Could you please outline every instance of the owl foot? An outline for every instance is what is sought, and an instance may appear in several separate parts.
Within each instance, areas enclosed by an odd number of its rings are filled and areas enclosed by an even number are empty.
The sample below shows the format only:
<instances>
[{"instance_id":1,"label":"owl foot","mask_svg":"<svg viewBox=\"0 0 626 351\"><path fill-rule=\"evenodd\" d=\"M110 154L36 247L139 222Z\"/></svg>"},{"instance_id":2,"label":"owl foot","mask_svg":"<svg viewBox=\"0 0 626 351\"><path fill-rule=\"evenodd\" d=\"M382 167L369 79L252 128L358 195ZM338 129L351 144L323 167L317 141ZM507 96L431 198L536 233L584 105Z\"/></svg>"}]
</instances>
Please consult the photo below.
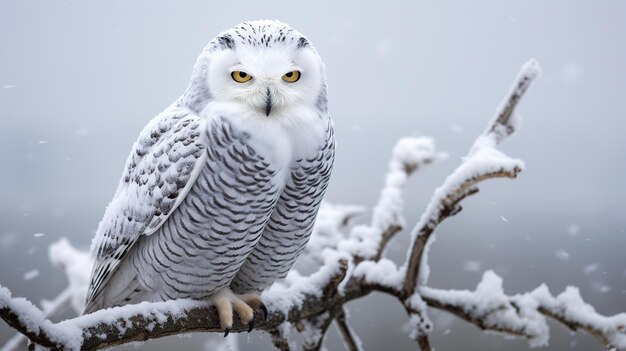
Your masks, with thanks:
<instances>
[{"instance_id":1,"label":"owl foot","mask_svg":"<svg viewBox=\"0 0 626 351\"><path fill-rule=\"evenodd\" d=\"M267 320L268 316L268 312L267 308L263 302L261 300L260 296L259 296L255 294L247 293L249 294L244 294L236 295L252 308L255 310L259 310L259 309L263 312L264 320Z\"/></svg>"},{"instance_id":2,"label":"owl foot","mask_svg":"<svg viewBox=\"0 0 626 351\"><path fill-rule=\"evenodd\" d=\"M241 322L245 325L247 324L249 333L253 328L253 324L254 312L247 302L233 293L229 288L224 288L211 298L211 301L216 308L219 316L221 326L224 331L224 336L228 336L233 324L233 311L238 315Z\"/></svg>"}]
</instances>

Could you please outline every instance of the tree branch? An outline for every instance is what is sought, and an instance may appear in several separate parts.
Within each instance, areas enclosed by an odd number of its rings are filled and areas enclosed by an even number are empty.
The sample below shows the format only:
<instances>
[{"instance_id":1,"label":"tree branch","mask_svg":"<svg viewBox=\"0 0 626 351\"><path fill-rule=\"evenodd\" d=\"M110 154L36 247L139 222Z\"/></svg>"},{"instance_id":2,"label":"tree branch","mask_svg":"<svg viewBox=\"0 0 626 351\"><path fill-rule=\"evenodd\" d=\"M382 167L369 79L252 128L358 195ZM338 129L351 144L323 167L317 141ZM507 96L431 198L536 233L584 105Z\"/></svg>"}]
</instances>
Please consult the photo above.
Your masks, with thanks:
<instances>
[{"instance_id":1,"label":"tree branch","mask_svg":"<svg viewBox=\"0 0 626 351\"><path fill-rule=\"evenodd\" d=\"M305 337L303 348L303 351L318 351L322 350L324 340L326 333L334 318L337 312L337 308L336 308L316 316L303 321L296 322L296 327Z\"/></svg>"},{"instance_id":2,"label":"tree branch","mask_svg":"<svg viewBox=\"0 0 626 351\"><path fill-rule=\"evenodd\" d=\"M71 293L70 288L65 288L58 296L51 300L42 302L42 312L45 318L49 319L53 316L60 315L70 308L72 294ZM0 349L3 351L13 351L22 350L28 348L29 339L23 334L17 333L6 342Z\"/></svg>"},{"instance_id":3,"label":"tree branch","mask_svg":"<svg viewBox=\"0 0 626 351\"><path fill-rule=\"evenodd\" d=\"M28 320L29 316L21 314L19 309L17 307L21 301L16 300L14 306L4 306L0 305L0 315L7 324L27 337L30 341L54 350L59 348L60 344L53 342L54 338L50 336L42 325L36 324L28 324ZM37 312L36 307L33 306Z\"/></svg>"},{"instance_id":4,"label":"tree branch","mask_svg":"<svg viewBox=\"0 0 626 351\"><path fill-rule=\"evenodd\" d=\"M535 61L531 60L522 68L507 97L495 117L489 124L485 132L475 142L468 155L461 164L446 180L442 186L435 191L430 203L412 233L413 242L407 254L408 260L406 276L402 290L405 297L411 296L415 290L419 279L421 266L425 261L424 254L435 228L445 219L458 213L461 209L459 203L465 198L479 191L475 186L483 180L501 177L515 178L523 167L523 162L519 160L514 160L496 150L495 147L506 137L514 132L519 122L514 116L514 110L517 104L532 82L539 75L539 68Z\"/></svg>"},{"instance_id":5,"label":"tree branch","mask_svg":"<svg viewBox=\"0 0 626 351\"><path fill-rule=\"evenodd\" d=\"M575 331L581 329L594 336L605 348L621 350L626 349L623 341L626 337L626 312L609 317L599 314L582 299L577 288L569 287L557 297L552 296L547 287L543 285L528 293L511 296L505 294L502 287L502 279L492 272L487 270L475 291L461 290L444 290L425 287L420 287L420 295L429 306L449 312L483 329L528 338L532 346L543 346L548 344L549 330L545 317L549 317Z\"/></svg>"},{"instance_id":6,"label":"tree branch","mask_svg":"<svg viewBox=\"0 0 626 351\"><path fill-rule=\"evenodd\" d=\"M335 321L340 334L348 351L362 351L362 345L360 340L349 325L348 326L347 319L345 309L342 307L336 317L335 316Z\"/></svg>"},{"instance_id":7,"label":"tree branch","mask_svg":"<svg viewBox=\"0 0 626 351\"><path fill-rule=\"evenodd\" d=\"M402 194L410 176L419 169L436 161L448 156L444 153L436 151L433 139L428 137L413 137L409 138L401 138L395 145L383 188L376 205L373 210L371 224L354 227L348 239L339 244L338 249L352 254L356 263L366 260L379 260L382 256L387 244L395 234L401 231L404 225L402 210L404 204Z\"/></svg>"},{"instance_id":8,"label":"tree branch","mask_svg":"<svg viewBox=\"0 0 626 351\"><path fill-rule=\"evenodd\" d=\"M426 334L422 334L417 337L417 340L416 340L421 351L429 351L433 350L428 337Z\"/></svg>"},{"instance_id":9,"label":"tree branch","mask_svg":"<svg viewBox=\"0 0 626 351\"><path fill-rule=\"evenodd\" d=\"M290 351L291 349L289 343L289 342L285 336L281 333L279 328L272 328L274 329L270 329L269 334L271 335L273 346L274 344L275 349L279 350L280 351Z\"/></svg>"}]
</instances>

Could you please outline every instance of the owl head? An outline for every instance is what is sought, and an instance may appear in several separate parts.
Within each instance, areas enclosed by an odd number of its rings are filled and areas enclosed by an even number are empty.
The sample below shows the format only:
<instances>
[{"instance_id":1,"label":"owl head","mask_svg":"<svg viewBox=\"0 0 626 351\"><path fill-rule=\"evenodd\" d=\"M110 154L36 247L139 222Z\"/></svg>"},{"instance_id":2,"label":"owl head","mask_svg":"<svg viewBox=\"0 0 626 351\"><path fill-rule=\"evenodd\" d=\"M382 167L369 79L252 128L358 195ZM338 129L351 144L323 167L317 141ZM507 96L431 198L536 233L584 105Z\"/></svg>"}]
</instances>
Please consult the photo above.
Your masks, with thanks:
<instances>
[{"instance_id":1,"label":"owl head","mask_svg":"<svg viewBox=\"0 0 626 351\"><path fill-rule=\"evenodd\" d=\"M260 118L271 118L291 109L307 107L326 113L326 79L323 63L308 39L285 24L278 21L261 20L242 23L221 33L209 43L197 60L188 89L183 96L182 101L185 105L199 114L210 101L233 104Z\"/></svg>"}]
</instances>

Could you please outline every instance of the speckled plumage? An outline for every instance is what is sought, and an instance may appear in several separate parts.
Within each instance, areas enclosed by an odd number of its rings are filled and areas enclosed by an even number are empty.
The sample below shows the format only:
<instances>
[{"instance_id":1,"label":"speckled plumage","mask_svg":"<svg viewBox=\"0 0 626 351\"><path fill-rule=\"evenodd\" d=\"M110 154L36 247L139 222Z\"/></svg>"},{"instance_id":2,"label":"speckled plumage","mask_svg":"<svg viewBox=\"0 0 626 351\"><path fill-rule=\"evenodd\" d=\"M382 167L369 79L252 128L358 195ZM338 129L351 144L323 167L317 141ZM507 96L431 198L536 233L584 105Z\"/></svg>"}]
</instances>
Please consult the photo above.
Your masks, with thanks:
<instances>
[{"instance_id":1,"label":"speckled plumage","mask_svg":"<svg viewBox=\"0 0 626 351\"><path fill-rule=\"evenodd\" d=\"M329 179L334 157L334 135L332 123L327 113L326 83L323 65L309 41L296 31L277 21L255 21L242 24L221 34L210 42L198 59L189 86L183 96L148 124L133 147L119 186L98 228L91 248L96 260L89 289L85 312L130 303L181 298L208 299L225 288L237 294L258 293L287 274L306 244ZM238 85L228 79L233 68L250 70L256 79L250 84ZM303 72L301 80L291 85L279 79L290 68ZM263 93L274 103L271 116L259 112Z\"/></svg>"}]
</instances>

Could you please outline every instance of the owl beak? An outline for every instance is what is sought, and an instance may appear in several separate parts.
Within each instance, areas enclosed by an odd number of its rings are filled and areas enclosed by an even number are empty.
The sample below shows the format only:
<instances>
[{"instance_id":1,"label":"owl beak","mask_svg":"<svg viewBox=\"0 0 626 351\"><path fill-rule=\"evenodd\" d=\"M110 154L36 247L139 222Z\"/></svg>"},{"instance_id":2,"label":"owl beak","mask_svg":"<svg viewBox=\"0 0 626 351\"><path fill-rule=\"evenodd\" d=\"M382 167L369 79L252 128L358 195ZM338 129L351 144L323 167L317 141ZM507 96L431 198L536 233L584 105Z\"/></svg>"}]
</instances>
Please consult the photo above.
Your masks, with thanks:
<instances>
[{"instance_id":1,"label":"owl beak","mask_svg":"<svg viewBox=\"0 0 626 351\"><path fill-rule=\"evenodd\" d=\"M271 93L269 87L268 87L266 91L266 103L265 108L266 116L269 116L272 108L272 102Z\"/></svg>"}]
</instances>

